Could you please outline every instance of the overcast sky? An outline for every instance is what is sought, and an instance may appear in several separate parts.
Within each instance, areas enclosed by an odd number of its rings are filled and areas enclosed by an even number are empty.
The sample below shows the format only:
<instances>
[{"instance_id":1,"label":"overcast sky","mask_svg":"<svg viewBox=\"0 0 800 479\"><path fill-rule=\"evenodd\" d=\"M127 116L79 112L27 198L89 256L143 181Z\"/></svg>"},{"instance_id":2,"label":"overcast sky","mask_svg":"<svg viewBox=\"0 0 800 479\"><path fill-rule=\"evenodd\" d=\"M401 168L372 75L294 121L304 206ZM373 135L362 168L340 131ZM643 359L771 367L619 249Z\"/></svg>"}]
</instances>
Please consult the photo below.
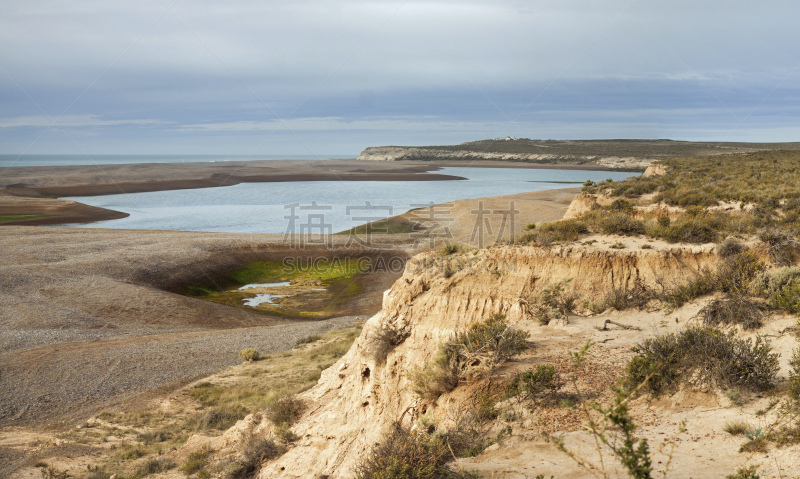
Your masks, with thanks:
<instances>
[{"instance_id":1,"label":"overcast sky","mask_svg":"<svg viewBox=\"0 0 800 479\"><path fill-rule=\"evenodd\" d=\"M357 155L365 146L447 144L501 136L564 139L589 138L667 138L683 140L762 141L800 141L800 1L609 0L551 1L391 0L136 0L4 0L0 17L0 153L114 153Z\"/></svg>"}]
</instances>

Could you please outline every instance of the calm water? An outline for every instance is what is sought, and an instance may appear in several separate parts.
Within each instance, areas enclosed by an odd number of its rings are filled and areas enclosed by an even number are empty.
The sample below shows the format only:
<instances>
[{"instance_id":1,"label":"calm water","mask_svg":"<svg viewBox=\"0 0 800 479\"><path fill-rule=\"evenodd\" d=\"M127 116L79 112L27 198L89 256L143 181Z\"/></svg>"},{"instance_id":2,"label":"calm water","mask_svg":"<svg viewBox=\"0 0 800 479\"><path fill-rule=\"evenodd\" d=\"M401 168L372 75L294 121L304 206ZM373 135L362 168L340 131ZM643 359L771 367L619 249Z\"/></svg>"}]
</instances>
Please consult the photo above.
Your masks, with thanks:
<instances>
[{"instance_id":1,"label":"calm water","mask_svg":"<svg viewBox=\"0 0 800 479\"><path fill-rule=\"evenodd\" d=\"M463 199L485 197L578 186L588 179L596 181L608 178L621 180L633 174L623 172L496 168L444 168L440 172L469 178L461 181L391 182L336 182L248 183L225 187L102 196L67 198L83 203L129 213L129 218L95 223L81 226L95 228L150 229L221 232L301 233L304 227L310 232L338 232L372 221L403 213L413 208Z\"/></svg>"},{"instance_id":2,"label":"calm water","mask_svg":"<svg viewBox=\"0 0 800 479\"><path fill-rule=\"evenodd\" d=\"M168 163L214 162L235 161L264 160L284 160L325 159L329 158L336 159L342 159L353 158L358 155L332 155L324 156L294 155L254 155L250 156L242 155L11 155L5 154L0 156L0 167L54 166L101 165L109 164Z\"/></svg>"}]
</instances>

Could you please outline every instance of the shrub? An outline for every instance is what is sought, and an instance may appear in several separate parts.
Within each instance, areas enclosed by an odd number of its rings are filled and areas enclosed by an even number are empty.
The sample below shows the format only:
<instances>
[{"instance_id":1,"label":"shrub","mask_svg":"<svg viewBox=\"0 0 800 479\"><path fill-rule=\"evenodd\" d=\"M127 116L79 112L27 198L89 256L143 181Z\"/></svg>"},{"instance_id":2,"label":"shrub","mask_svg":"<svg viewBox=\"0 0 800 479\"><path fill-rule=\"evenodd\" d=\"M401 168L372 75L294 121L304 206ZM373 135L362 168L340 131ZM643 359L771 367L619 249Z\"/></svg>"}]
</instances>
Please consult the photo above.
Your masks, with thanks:
<instances>
[{"instance_id":1,"label":"shrub","mask_svg":"<svg viewBox=\"0 0 800 479\"><path fill-rule=\"evenodd\" d=\"M747 468L739 468L736 473L726 476L726 479L760 479L760 476L758 475L757 466L752 465Z\"/></svg>"},{"instance_id":2,"label":"shrub","mask_svg":"<svg viewBox=\"0 0 800 479\"><path fill-rule=\"evenodd\" d=\"M137 466L135 470L136 476L145 476L158 473L165 472L176 467L176 464L170 459L163 457L154 457L146 460Z\"/></svg>"},{"instance_id":3,"label":"shrub","mask_svg":"<svg viewBox=\"0 0 800 479\"><path fill-rule=\"evenodd\" d=\"M705 269L695 278L686 283L679 285L666 294L666 299L671 307L678 307L695 298L716 291L722 291L728 293L741 295L750 290L752 281L764 268L763 264L752 252L746 252L727 257L714 271Z\"/></svg>"},{"instance_id":4,"label":"shrub","mask_svg":"<svg viewBox=\"0 0 800 479\"><path fill-rule=\"evenodd\" d=\"M454 339L441 345L432 363L426 364L423 368L411 371L410 377L414 391L423 398L432 399L455 388L461 380L465 380L475 376L490 376L496 367L507 359L527 349L526 339L528 334L509 326L503 314L494 314L484 321L472 325L468 331L456 335Z\"/></svg>"},{"instance_id":5,"label":"shrub","mask_svg":"<svg viewBox=\"0 0 800 479\"><path fill-rule=\"evenodd\" d=\"M715 274L708 269L703 269L697 277L685 283L676 286L665 295L667 303L673 308L677 308L689 301L700 296L713 292L716 287L716 279Z\"/></svg>"},{"instance_id":6,"label":"shrub","mask_svg":"<svg viewBox=\"0 0 800 479\"><path fill-rule=\"evenodd\" d=\"M660 221L655 228L650 228L647 232L648 235L656 238L660 238L671 243L710 243L716 241L719 235L720 225L709 216L699 216L685 215L663 226Z\"/></svg>"},{"instance_id":7,"label":"shrub","mask_svg":"<svg viewBox=\"0 0 800 479\"><path fill-rule=\"evenodd\" d=\"M725 258L721 265L717 269L715 276L716 276L717 289L729 293L743 294L749 290L750 283L759 273L763 271L765 265L751 252L745 252Z\"/></svg>"},{"instance_id":8,"label":"shrub","mask_svg":"<svg viewBox=\"0 0 800 479\"><path fill-rule=\"evenodd\" d=\"M724 297L713 301L702 309L698 313L705 324L713 326L722 324L729 325L739 325L746 329L755 329L761 326L763 317L762 306L754 302L744 295L727 295Z\"/></svg>"},{"instance_id":9,"label":"shrub","mask_svg":"<svg viewBox=\"0 0 800 479\"><path fill-rule=\"evenodd\" d=\"M726 423L723 429L726 432L731 435L743 435L750 431L750 426L747 422L739 420L734 421L730 421Z\"/></svg>"},{"instance_id":10,"label":"shrub","mask_svg":"<svg viewBox=\"0 0 800 479\"><path fill-rule=\"evenodd\" d=\"M239 356L242 361L249 362L257 361L259 358L259 354L257 350L250 348L246 348L239 352Z\"/></svg>"},{"instance_id":11,"label":"shrub","mask_svg":"<svg viewBox=\"0 0 800 479\"><path fill-rule=\"evenodd\" d=\"M619 311L631 308L643 309L650 300L656 297L654 292L646 288L644 284L638 279L632 287L621 287L615 288L605 296L601 304L592 306L593 312L601 312L608 308L612 308Z\"/></svg>"},{"instance_id":12,"label":"shrub","mask_svg":"<svg viewBox=\"0 0 800 479\"><path fill-rule=\"evenodd\" d=\"M580 219L571 219L569 220L563 220L551 223L546 223L541 225L528 233L521 238L521 242L529 242L544 246L548 245L555 242L568 242L577 240L581 235L589 232L588 228L585 222Z\"/></svg>"},{"instance_id":13,"label":"shrub","mask_svg":"<svg viewBox=\"0 0 800 479\"><path fill-rule=\"evenodd\" d=\"M742 253L747 250L747 247L735 239L733 238L727 238L722 242L718 245L716 251L718 256L725 258Z\"/></svg>"},{"instance_id":14,"label":"shrub","mask_svg":"<svg viewBox=\"0 0 800 479\"><path fill-rule=\"evenodd\" d=\"M769 249L772 262L780 266L788 266L795 262L795 250L797 246L797 242L793 234L787 231L777 227L769 227L759 231L759 239L767 245Z\"/></svg>"},{"instance_id":15,"label":"shrub","mask_svg":"<svg viewBox=\"0 0 800 479\"><path fill-rule=\"evenodd\" d=\"M241 453L241 457L229 466L226 472L226 479L245 479L253 477L258 470L261 464L266 460L270 460L280 456L285 452L285 447L277 444L273 441L261 437L251 436L242 444Z\"/></svg>"},{"instance_id":16,"label":"shrub","mask_svg":"<svg viewBox=\"0 0 800 479\"><path fill-rule=\"evenodd\" d=\"M439 348L433 362L426 364L422 369L415 369L410 372L409 377L412 383L412 389L416 394L425 399L437 399L440 395L452 390L458 385L459 381L458 371L455 362L451 362L451 358L448 355L448 350L443 343Z\"/></svg>"},{"instance_id":17,"label":"shrub","mask_svg":"<svg viewBox=\"0 0 800 479\"><path fill-rule=\"evenodd\" d=\"M635 219L623 212L618 213L613 213L602 217L597 221L597 225L603 234L613 234L627 236L636 235L645 233L645 226L643 222Z\"/></svg>"},{"instance_id":18,"label":"shrub","mask_svg":"<svg viewBox=\"0 0 800 479\"><path fill-rule=\"evenodd\" d=\"M206 447L189 454L185 463L181 466L180 470L188 476L199 472L205 468L208 458L212 451Z\"/></svg>"},{"instance_id":19,"label":"shrub","mask_svg":"<svg viewBox=\"0 0 800 479\"><path fill-rule=\"evenodd\" d=\"M576 298L575 294L569 294L565 293L566 286L571 282L572 278L567 278L560 281L548 284L534 301L534 305L531 309L532 314L541 324L546 325L552 320L566 318L569 313L574 309Z\"/></svg>"},{"instance_id":20,"label":"shrub","mask_svg":"<svg viewBox=\"0 0 800 479\"><path fill-rule=\"evenodd\" d=\"M750 284L750 291L757 295L769 299L771 306L793 314L800 315L800 268L792 267L786 267L763 273L755 277Z\"/></svg>"},{"instance_id":21,"label":"shrub","mask_svg":"<svg viewBox=\"0 0 800 479\"><path fill-rule=\"evenodd\" d=\"M300 399L293 395L289 395L270 401L266 408L266 415L275 426L280 426L284 425L289 426L293 425L301 416L305 408L305 403Z\"/></svg>"},{"instance_id":22,"label":"shrub","mask_svg":"<svg viewBox=\"0 0 800 479\"><path fill-rule=\"evenodd\" d=\"M370 455L357 466L355 477L359 479L403 479L407 478L424 479L452 479L461 478L466 476L447 469L446 464L452 459L452 455L443 436L417 431L412 432L396 424L393 431L379 444L374 448Z\"/></svg>"},{"instance_id":23,"label":"shrub","mask_svg":"<svg viewBox=\"0 0 800 479\"><path fill-rule=\"evenodd\" d=\"M533 401L544 395L553 395L561 388L561 381L558 373L552 365L537 365L537 367L526 372L518 373L506 387L506 397L520 397L524 400Z\"/></svg>"},{"instance_id":24,"label":"shrub","mask_svg":"<svg viewBox=\"0 0 800 479\"><path fill-rule=\"evenodd\" d=\"M488 438L488 434L491 424L483 420L480 415L474 411L466 410L461 410L454 419L454 425L449 430L443 431L437 431L435 434L443 439L452 451L453 455L460 457L475 457L494 442Z\"/></svg>"},{"instance_id":25,"label":"shrub","mask_svg":"<svg viewBox=\"0 0 800 479\"><path fill-rule=\"evenodd\" d=\"M449 244L447 245L446 245L441 249L439 253L441 256L445 256L450 255L457 253L459 249L458 245L454 244Z\"/></svg>"},{"instance_id":26,"label":"shrub","mask_svg":"<svg viewBox=\"0 0 800 479\"><path fill-rule=\"evenodd\" d=\"M628 213L633 211L634 207L633 203L621 198L617 198L608 206L608 210Z\"/></svg>"},{"instance_id":27,"label":"shrub","mask_svg":"<svg viewBox=\"0 0 800 479\"><path fill-rule=\"evenodd\" d=\"M656 395L676 390L680 384L705 384L721 388L738 387L756 391L768 390L774 386L778 365L777 354L772 353L769 342L762 337L758 337L754 340L738 338L733 331L726 333L712 327L701 326L688 328L676 334L669 334L646 340L635 348L636 355L627 366L626 385L632 389L645 382L644 390Z\"/></svg>"},{"instance_id":28,"label":"shrub","mask_svg":"<svg viewBox=\"0 0 800 479\"><path fill-rule=\"evenodd\" d=\"M197 421L196 428L199 430L208 430L212 429L221 430L228 429L241 419L245 417L247 411L242 408L236 408L233 410L223 410L215 408L210 408L200 415Z\"/></svg>"},{"instance_id":29,"label":"shrub","mask_svg":"<svg viewBox=\"0 0 800 479\"><path fill-rule=\"evenodd\" d=\"M499 364L527 349L526 341L528 333L515 329L506 322L505 314L494 314L484 321L472 325L468 331L457 335L453 341L447 343L445 347L448 357L454 362L459 378L466 378L475 373L482 375L490 375Z\"/></svg>"}]
</instances>

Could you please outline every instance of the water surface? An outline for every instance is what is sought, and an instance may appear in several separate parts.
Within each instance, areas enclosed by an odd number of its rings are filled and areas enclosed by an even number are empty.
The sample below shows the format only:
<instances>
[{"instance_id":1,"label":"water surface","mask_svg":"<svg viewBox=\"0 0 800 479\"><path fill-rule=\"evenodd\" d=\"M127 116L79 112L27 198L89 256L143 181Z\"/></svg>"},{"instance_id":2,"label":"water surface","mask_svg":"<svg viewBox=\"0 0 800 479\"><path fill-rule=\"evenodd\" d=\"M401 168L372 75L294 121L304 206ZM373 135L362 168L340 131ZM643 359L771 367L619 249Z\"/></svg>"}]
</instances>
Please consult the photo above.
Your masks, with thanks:
<instances>
[{"instance_id":1,"label":"water surface","mask_svg":"<svg viewBox=\"0 0 800 479\"><path fill-rule=\"evenodd\" d=\"M245 183L224 187L68 198L83 203L128 213L130 217L79 226L94 228L150 229L219 232L282 233L334 233L367 223L403 213L411 209L463 199L486 197L577 186L587 180L596 181L609 178L617 181L633 175L627 172L510 168L485 168L447 167L438 172L468 178L460 181L332 181L269 183Z\"/></svg>"}]
</instances>

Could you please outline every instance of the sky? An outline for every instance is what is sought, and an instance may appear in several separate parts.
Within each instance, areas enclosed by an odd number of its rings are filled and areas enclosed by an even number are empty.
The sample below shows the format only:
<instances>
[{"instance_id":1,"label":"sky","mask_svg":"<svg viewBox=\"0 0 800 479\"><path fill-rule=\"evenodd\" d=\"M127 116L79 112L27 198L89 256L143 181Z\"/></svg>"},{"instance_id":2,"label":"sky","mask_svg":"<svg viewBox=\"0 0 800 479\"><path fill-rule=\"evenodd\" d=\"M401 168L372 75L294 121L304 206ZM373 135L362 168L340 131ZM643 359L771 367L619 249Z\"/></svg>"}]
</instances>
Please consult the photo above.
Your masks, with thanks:
<instances>
[{"instance_id":1,"label":"sky","mask_svg":"<svg viewBox=\"0 0 800 479\"><path fill-rule=\"evenodd\" d=\"M188 0L4 0L0 21L0 154L195 154L355 156L367 146L451 144L504 136L544 139L661 138L704 141L800 141L800 2L718 0L557 0L437 0L232 0L228 1Z\"/></svg>"}]
</instances>

